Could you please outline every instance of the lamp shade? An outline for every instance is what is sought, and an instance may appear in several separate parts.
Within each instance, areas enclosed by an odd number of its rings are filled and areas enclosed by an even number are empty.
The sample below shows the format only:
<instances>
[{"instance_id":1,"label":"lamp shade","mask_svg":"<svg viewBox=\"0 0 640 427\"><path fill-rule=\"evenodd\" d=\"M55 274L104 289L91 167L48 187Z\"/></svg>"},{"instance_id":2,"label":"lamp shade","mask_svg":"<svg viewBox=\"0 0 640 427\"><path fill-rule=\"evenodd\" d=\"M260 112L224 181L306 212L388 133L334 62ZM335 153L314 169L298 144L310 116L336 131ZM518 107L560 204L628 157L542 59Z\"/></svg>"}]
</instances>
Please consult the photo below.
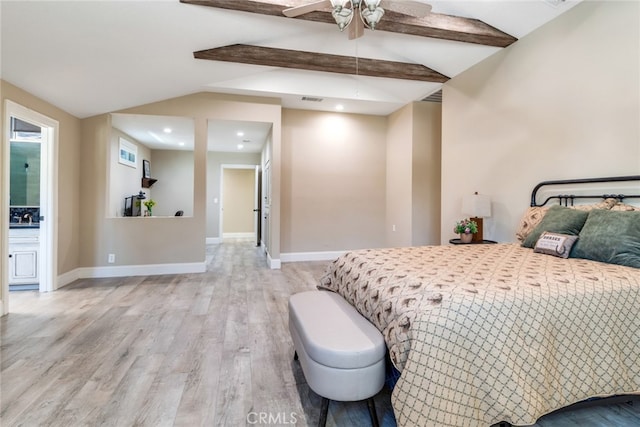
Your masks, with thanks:
<instances>
[{"instance_id":1,"label":"lamp shade","mask_svg":"<svg viewBox=\"0 0 640 427\"><path fill-rule=\"evenodd\" d=\"M341 31L349 25L353 17L353 10L348 8L344 8L339 6L333 10L332 15L338 25L338 26Z\"/></svg>"},{"instance_id":2,"label":"lamp shade","mask_svg":"<svg viewBox=\"0 0 640 427\"><path fill-rule=\"evenodd\" d=\"M375 29L376 24L379 22L384 14L384 9L378 7L372 10L368 7L366 8L361 8L361 16L365 19L367 24L371 29Z\"/></svg>"},{"instance_id":3,"label":"lamp shade","mask_svg":"<svg viewBox=\"0 0 640 427\"><path fill-rule=\"evenodd\" d=\"M485 195L481 195L476 192L475 194L466 196L463 199L462 209L462 213L471 217L479 217L477 218L490 217L491 215L491 201L490 197Z\"/></svg>"}]
</instances>

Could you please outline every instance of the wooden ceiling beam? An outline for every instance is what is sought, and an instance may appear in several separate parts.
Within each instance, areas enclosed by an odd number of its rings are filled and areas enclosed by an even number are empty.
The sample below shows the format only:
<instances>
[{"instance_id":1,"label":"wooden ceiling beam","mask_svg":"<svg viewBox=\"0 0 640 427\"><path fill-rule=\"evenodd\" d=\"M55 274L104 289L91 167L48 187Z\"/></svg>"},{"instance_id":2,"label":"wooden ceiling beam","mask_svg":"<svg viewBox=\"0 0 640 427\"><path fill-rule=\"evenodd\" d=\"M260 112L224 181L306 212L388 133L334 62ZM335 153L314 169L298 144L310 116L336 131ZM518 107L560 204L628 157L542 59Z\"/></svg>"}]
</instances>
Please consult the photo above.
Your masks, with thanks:
<instances>
[{"instance_id":1,"label":"wooden ceiling beam","mask_svg":"<svg viewBox=\"0 0 640 427\"><path fill-rule=\"evenodd\" d=\"M441 14L431 13L422 18L413 17L391 11L386 11L384 17L376 27L376 31L383 31L484 45L498 47L506 47L515 42L516 38L497 29L479 20ZM308 3L312 0L280 0L258 1L236 0L179 0L183 3L282 17L284 9ZM329 11L317 11L294 18L285 19L298 19L335 24L334 20Z\"/></svg>"},{"instance_id":2,"label":"wooden ceiling beam","mask_svg":"<svg viewBox=\"0 0 640 427\"><path fill-rule=\"evenodd\" d=\"M420 64L405 63L382 60L325 54L284 49L280 49L238 44L194 52L194 58L201 59L298 69L356 75L391 78L409 80L443 83L449 80L448 77Z\"/></svg>"}]
</instances>

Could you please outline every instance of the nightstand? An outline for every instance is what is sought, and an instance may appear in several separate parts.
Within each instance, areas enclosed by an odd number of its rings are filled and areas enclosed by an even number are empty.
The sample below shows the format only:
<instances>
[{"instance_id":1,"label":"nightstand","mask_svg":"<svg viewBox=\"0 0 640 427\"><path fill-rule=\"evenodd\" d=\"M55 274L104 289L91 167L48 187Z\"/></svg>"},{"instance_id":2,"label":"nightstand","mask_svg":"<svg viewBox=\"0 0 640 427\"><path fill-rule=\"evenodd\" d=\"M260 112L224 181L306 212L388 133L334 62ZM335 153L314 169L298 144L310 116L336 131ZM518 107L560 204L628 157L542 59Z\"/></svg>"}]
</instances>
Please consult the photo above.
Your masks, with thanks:
<instances>
[{"instance_id":1,"label":"nightstand","mask_svg":"<svg viewBox=\"0 0 640 427\"><path fill-rule=\"evenodd\" d=\"M485 239L481 241L472 241L469 243L464 243L458 238L453 238L455 239L450 239L448 243L456 245L471 244L497 244L497 242L496 241L488 240Z\"/></svg>"}]
</instances>

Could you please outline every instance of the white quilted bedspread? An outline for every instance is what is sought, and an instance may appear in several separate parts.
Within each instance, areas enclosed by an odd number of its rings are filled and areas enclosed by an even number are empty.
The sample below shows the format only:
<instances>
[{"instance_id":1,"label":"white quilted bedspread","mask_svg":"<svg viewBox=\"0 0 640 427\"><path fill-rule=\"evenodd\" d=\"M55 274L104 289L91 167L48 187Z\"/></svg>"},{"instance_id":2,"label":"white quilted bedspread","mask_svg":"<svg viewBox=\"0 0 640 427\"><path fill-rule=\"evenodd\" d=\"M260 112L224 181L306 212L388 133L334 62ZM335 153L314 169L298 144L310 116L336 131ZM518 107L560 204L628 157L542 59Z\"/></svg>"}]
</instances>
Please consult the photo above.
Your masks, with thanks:
<instances>
[{"instance_id":1,"label":"white quilted bedspread","mask_svg":"<svg viewBox=\"0 0 640 427\"><path fill-rule=\"evenodd\" d=\"M563 259L533 252L516 244L436 246L353 251L333 261L319 286L338 292L383 332L394 365L403 373L391 396L398 426L487 426L503 420L518 425L532 424L543 414L590 397L629 393L640 394L640 269L577 259Z\"/></svg>"}]
</instances>

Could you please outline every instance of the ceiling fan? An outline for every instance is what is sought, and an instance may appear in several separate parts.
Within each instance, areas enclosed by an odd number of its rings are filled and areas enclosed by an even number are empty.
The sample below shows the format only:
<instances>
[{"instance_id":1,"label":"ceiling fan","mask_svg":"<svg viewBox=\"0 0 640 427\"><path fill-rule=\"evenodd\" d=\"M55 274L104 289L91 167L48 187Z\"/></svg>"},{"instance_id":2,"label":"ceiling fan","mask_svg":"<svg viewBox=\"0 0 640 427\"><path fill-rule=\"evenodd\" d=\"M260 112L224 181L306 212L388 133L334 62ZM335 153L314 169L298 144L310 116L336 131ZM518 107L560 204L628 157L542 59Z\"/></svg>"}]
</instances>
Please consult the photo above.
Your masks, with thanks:
<instances>
[{"instance_id":1,"label":"ceiling fan","mask_svg":"<svg viewBox=\"0 0 640 427\"><path fill-rule=\"evenodd\" d=\"M332 15L341 31L349 27L349 38L353 39L363 36L365 27L375 30L376 26L384 15L385 9L399 13L416 17L423 17L430 13L432 6L418 1L406 0L321 0L304 5L288 8L283 11L283 14L288 17L295 17L312 12L325 9L332 9ZM356 17L354 25L349 25L352 23L354 15L359 15L359 19Z\"/></svg>"}]
</instances>

